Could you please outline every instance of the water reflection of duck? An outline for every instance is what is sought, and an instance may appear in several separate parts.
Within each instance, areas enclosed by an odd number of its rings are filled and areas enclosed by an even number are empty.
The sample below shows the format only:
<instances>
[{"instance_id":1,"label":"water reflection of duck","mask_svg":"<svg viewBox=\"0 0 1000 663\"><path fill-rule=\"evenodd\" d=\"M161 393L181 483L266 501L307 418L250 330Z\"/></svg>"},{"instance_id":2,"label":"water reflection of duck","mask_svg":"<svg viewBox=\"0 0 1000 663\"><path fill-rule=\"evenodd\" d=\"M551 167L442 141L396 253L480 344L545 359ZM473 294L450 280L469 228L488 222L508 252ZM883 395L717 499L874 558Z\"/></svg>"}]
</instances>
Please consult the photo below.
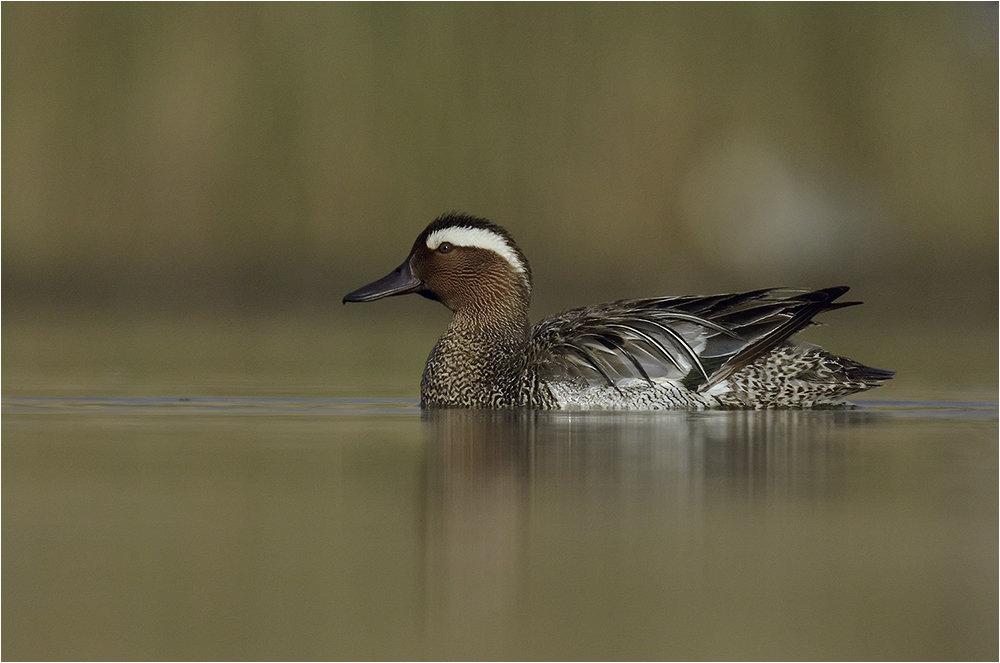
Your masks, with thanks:
<instances>
[{"instance_id":1,"label":"water reflection of duck","mask_svg":"<svg viewBox=\"0 0 1000 663\"><path fill-rule=\"evenodd\" d=\"M668 297L622 301L569 310L530 326L528 316L532 282L528 261L505 228L469 215L447 214L432 222L417 238L407 259L388 275L345 296L344 302L366 302L394 295L416 293L441 302L455 313L449 325L429 355L421 384L422 407L578 409L632 409L821 407L840 404L845 396L876 387L894 372L865 366L812 345L791 343L788 339L809 324L817 313L859 303L834 303L849 288L837 287L813 291L776 288L735 294Z\"/></svg>"}]
</instances>

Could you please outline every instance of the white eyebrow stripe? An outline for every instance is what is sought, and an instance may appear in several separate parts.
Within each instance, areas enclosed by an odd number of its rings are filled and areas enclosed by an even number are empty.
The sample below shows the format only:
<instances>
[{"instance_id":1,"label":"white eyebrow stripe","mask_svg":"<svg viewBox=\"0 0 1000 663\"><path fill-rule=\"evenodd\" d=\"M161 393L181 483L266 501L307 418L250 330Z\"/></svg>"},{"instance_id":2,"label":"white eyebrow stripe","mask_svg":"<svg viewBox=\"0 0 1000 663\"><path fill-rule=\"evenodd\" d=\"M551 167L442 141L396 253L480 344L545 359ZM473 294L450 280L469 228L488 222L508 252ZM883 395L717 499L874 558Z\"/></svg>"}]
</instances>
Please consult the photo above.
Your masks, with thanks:
<instances>
[{"instance_id":1,"label":"white eyebrow stripe","mask_svg":"<svg viewBox=\"0 0 1000 663\"><path fill-rule=\"evenodd\" d=\"M435 250L443 243L448 242L455 246L466 247L473 247L493 251L505 259L516 273L525 273L526 269L518 255L502 237L486 229L455 226L444 228L434 231L427 236L426 242L428 249Z\"/></svg>"}]
</instances>

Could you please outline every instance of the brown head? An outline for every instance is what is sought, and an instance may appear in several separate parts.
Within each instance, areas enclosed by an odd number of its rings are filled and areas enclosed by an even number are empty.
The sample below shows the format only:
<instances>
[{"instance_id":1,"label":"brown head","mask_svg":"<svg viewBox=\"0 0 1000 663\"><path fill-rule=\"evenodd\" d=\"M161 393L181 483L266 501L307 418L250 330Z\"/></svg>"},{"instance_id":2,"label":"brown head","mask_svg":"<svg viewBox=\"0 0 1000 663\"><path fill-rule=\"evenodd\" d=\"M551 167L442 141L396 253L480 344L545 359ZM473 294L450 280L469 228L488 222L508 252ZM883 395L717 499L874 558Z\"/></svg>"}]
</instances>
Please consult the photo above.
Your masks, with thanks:
<instances>
[{"instance_id":1,"label":"brown head","mask_svg":"<svg viewBox=\"0 0 1000 663\"><path fill-rule=\"evenodd\" d=\"M365 302L395 295L415 293L440 301L452 311L486 320L499 315L511 315L511 307L526 315L531 292L531 272L526 258L505 229L486 220L462 214L447 214L436 219L416 238L408 258L387 276L346 295L343 302Z\"/></svg>"}]
</instances>

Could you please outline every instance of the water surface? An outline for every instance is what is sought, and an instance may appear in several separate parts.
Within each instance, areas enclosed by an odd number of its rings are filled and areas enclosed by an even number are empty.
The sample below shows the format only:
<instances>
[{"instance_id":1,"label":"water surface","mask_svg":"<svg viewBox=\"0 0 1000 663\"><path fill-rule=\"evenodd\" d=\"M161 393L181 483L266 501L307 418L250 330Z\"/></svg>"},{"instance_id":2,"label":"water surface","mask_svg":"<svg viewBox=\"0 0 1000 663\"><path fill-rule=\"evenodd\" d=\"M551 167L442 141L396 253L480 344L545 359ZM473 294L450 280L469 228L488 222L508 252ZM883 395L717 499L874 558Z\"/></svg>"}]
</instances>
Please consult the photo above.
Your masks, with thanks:
<instances>
[{"instance_id":1,"label":"water surface","mask_svg":"<svg viewBox=\"0 0 1000 663\"><path fill-rule=\"evenodd\" d=\"M857 410L611 414L424 412L409 398L16 396L3 398L3 549L5 658L507 658L849 658L964 659L997 657L997 410L995 402L870 401Z\"/></svg>"}]
</instances>

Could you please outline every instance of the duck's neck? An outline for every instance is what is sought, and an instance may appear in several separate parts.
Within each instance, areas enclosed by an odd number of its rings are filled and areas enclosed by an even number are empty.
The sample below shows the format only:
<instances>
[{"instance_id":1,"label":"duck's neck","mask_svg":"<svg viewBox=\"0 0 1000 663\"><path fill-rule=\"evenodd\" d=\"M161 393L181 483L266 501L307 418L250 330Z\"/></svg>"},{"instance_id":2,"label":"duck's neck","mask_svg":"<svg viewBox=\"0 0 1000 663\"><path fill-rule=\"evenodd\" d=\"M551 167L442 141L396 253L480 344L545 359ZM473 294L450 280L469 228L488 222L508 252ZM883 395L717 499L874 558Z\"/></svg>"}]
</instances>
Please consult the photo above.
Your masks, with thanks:
<instances>
[{"instance_id":1,"label":"duck's neck","mask_svg":"<svg viewBox=\"0 0 1000 663\"><path fill-rule=\"evenodd\" d=\"M430 353L421 384L422 406L427 407L468 407L477 408L515 407L527 405L526 375L530 332L526 303L508 301L501 302L486 302L479 306L469 306L456 311L448 327Z\"/></svg>"}]
</instances>

